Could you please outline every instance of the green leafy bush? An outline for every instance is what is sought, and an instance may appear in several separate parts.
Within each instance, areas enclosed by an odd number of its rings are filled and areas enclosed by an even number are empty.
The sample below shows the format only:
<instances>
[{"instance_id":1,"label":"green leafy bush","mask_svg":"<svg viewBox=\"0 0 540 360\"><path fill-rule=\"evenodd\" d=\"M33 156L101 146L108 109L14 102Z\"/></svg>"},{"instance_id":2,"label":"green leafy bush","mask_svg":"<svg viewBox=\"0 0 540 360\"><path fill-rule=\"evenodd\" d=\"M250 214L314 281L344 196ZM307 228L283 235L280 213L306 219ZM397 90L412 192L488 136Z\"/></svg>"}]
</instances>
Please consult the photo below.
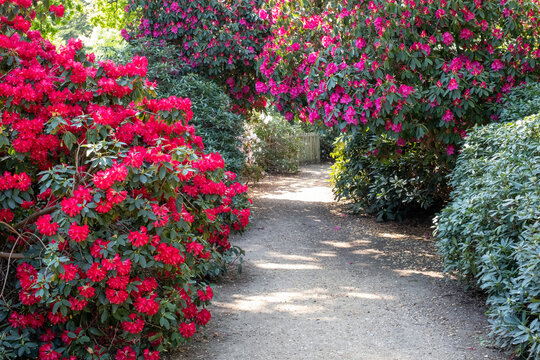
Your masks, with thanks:
<instances>
[{"instance_id":1,"label":"green leafy bush","mask_svg":"<svg viewBox=\"0 0 540 360\"><path fill-rule=\"evenodd\" d=\"M344 134L336 142L335 152L331 154L335 160L332 170L331 177L334 187L334 194L337 199L348 199L353 201L353 211L358 212L363 211L377 216L377 220L402 220L405 215L420 209L430 209L443 202L448 191L445 187L444 180L447 172L438 166L438 159L435 155L427 156L419 151L417 143L403 148L399 156L387 156L388 152L393 150L392 138L382 137L359 131L352 134Z\"/></svg>"},{"instance_id":2,"label":"green leafy bush","mask_svg":"<svg viewBox=\"0 0 540 360\"><path fill-rule=\"evenodd\" d=\"M540 358L540 325L539 318L540 288L540 185L540 113L518 121L475 128L467 139L450 179L454 189L451 195L453 200L440 214L436 222L438 245L446 265L446 271L456 272L464 279L475 282L487 292L492 334L500 345L514 347L519 354L533 358Z\"/></svg>"},{"instance_id":3,"label":"green leafy bush","mask_svg":"<svg viewBox=\"0 0 540 360\"><path fill-rule=\"evenodd\" d=\"M524 117L540 113L540 83L535 83L512 90L508 95L505 102L506 106L501 110L501 118L503 121L510 122L519 120Z\"/></svg>"},{"instance_id":4,"label":"green leafy bush","mask_svg":"<svg viewBox=\"0 0 540 360\"><path fill-rule=\"evenodd\" d=\"M298 171L298 161L300 146L298 135L301 131L298 125L293 125L279 115L273 114L263 116L252 124L254 132L262 142L256 155L256 162L265 171L277 173L294 173Z\"/></svg>"}]
</instances>

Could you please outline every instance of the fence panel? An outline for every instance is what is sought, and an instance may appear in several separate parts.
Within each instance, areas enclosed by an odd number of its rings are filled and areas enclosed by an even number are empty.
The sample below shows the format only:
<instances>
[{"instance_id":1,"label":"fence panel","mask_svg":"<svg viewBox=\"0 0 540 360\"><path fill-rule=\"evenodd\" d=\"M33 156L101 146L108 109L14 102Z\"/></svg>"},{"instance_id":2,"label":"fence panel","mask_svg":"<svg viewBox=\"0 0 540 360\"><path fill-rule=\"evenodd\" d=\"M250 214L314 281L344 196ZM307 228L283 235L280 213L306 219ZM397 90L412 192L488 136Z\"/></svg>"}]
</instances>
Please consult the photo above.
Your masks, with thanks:
<instances>
[{"instance_id":1,"label":"fence panel","mask_svg":"<svg viewBox=\"0 0 540 360\"><path fill-rule=\"evenodd\" d=\"M300 140L300 147L299 156L298 160L300 164L307 163L316 163L320 162L320 139L318 134L314 133L305 133L298 135Z\"/></svg>"}]
</instances>

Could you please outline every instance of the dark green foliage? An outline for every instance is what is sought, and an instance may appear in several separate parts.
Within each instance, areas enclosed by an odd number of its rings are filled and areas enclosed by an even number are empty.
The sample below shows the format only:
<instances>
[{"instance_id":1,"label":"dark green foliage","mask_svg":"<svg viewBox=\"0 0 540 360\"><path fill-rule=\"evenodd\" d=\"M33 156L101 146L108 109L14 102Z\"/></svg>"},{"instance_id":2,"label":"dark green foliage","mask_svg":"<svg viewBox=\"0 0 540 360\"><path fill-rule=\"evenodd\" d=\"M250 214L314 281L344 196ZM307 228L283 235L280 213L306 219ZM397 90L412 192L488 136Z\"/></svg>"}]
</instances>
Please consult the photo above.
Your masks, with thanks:
<instances>
[{"instance_id":1,"label":"dark green foliage","mask_svg":"<svg viewBox=\"0 0 540 360\"><path fill-rule=\"evenodd\" d=\"M492 334L500 345L513 347L522 356L536 359L540 357L540 186L540 113L515 122L496 124L476 128L469 135L450 178L453 187L452 202L443 210L438 218L436 231L439 248L447 266L446 271L457 272L462 278L474 282L487 293ZM516 110L507 111L510 117L518 116Z\"/></svg>"},{"instance_id":2,"label":"dark green foliage","mask_svg":"<svg viewBox=\"0 0 540 360\"><path fill-rule=\"evenodd\" d=\"M334 149L334 145L336 140L339 136L340 132L334 129L333 129L319 133L320 138L320 142L321 160L327 162L334 161L331 155Z\"/></svg>"},{"instance_id":3,"label":"dark green foliage","mask_svg":"<svg viewBox=\"0 0 540 360\"><path fill-rule=\"evenodd\" d=\"M205 152L219 152L225 161L227 170L241 174L244 166L245 156L241 150L241 138L244 131L242 116L230 112L230 99L223 89L213 82L193 74L176 78L173 82L162 87L158 86L157 92L160 98L172 95L191 99L193 115L191 122L197 129L197 134L203 138L205 146Z\"/></svg>"},{"instance_id":4,"label":"dark green foliage","mask_svg":"<svg viewBox=\"0 0 540 360\"><path fill-rule=\"evenodd\" d=\"M395 151L395 145L390 138L380 137L364 132L357 132L353 134L344 134L336 142L335 152L331 155L335 158L335 163L332 168L332 179L334 186L334 194L337 199L347 199L353 201L353 208L355 212L363 211L367 213L376 215L378 221L387 220L401 220L406 216L418 210L426 210L431 209L443 203L448 193L445 184L446 169L439 165L440 161L435 155L427 156L421 152L418 145L411 145L402 148L402 156L385 156L390 151Z\"/></svg>"}]
</instances>

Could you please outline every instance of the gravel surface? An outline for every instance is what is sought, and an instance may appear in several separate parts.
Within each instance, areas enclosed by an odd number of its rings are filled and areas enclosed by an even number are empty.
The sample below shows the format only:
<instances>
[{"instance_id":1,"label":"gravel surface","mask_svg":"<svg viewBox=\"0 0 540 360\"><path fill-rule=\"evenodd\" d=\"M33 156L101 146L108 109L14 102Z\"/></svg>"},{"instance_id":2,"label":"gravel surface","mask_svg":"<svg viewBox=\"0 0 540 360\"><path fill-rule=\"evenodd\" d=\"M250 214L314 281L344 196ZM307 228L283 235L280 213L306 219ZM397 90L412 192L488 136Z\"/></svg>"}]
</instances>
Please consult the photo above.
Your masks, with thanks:
<instances>
[{"instance_id":1,"label":"gravel surface","mask_svg":"<svg viewBox=\"0 0 540 360\"><path fill-rule=\"evenodd\" d=\"M232 242L246 251L242 274L233 271L215 285L216 298L211 309L213 317L208 326L195 336L191 344L172 356L174 360L197 359L400 359L453 359L509 359L510 355L490 346L487 337L484 299L481 295L465 291L455 280L443 277L441 260L436 254L430 228L390 223L377 223L371 218L348 215L343 204L334 203L328 178L329 165L306 165L299 174L291 176L270 176L252 187L251 192L254 202L254 223L244 236L234 238Z\"/></svg>"}]
</instances>

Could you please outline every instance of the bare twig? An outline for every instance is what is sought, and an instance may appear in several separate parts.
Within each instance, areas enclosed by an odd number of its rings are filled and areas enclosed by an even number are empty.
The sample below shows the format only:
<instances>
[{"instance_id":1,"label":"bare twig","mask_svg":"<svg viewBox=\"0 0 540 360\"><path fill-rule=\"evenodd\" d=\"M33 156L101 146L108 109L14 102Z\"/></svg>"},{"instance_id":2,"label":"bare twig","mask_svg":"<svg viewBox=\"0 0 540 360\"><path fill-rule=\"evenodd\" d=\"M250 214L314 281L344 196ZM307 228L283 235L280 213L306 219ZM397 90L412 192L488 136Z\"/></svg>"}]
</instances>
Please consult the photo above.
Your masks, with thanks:
<instances>
[{"instance_id":1,"label":"bare twig","mask_svg":"<svg viewBox=\"0 0 540 360\"><path fill-rule=\"evenodd\" d=\"M19 236L15 241L15 242L12 248L11 252L8 257L8 263L6 268L6 272L4 280L1 291L0 292L0 298L2 298L7 304L7 302L4 296L4 293L9 276L9 270L11 262L12 257L14 253L15 247L16 247L18 242L21 238L23 236Z\"/></svg>"},{"instance_id":2,"label":"bare twig","mask_svg":"<svg viewBox=\"0 0 540 360\"><path fill-rule=\"evenodd\" d=\"M4 258L11 259L9 258L16 259L23 259L26 257L21 253L14 253L0 252L0 258Z\"/></svg>"}]
</instances>

